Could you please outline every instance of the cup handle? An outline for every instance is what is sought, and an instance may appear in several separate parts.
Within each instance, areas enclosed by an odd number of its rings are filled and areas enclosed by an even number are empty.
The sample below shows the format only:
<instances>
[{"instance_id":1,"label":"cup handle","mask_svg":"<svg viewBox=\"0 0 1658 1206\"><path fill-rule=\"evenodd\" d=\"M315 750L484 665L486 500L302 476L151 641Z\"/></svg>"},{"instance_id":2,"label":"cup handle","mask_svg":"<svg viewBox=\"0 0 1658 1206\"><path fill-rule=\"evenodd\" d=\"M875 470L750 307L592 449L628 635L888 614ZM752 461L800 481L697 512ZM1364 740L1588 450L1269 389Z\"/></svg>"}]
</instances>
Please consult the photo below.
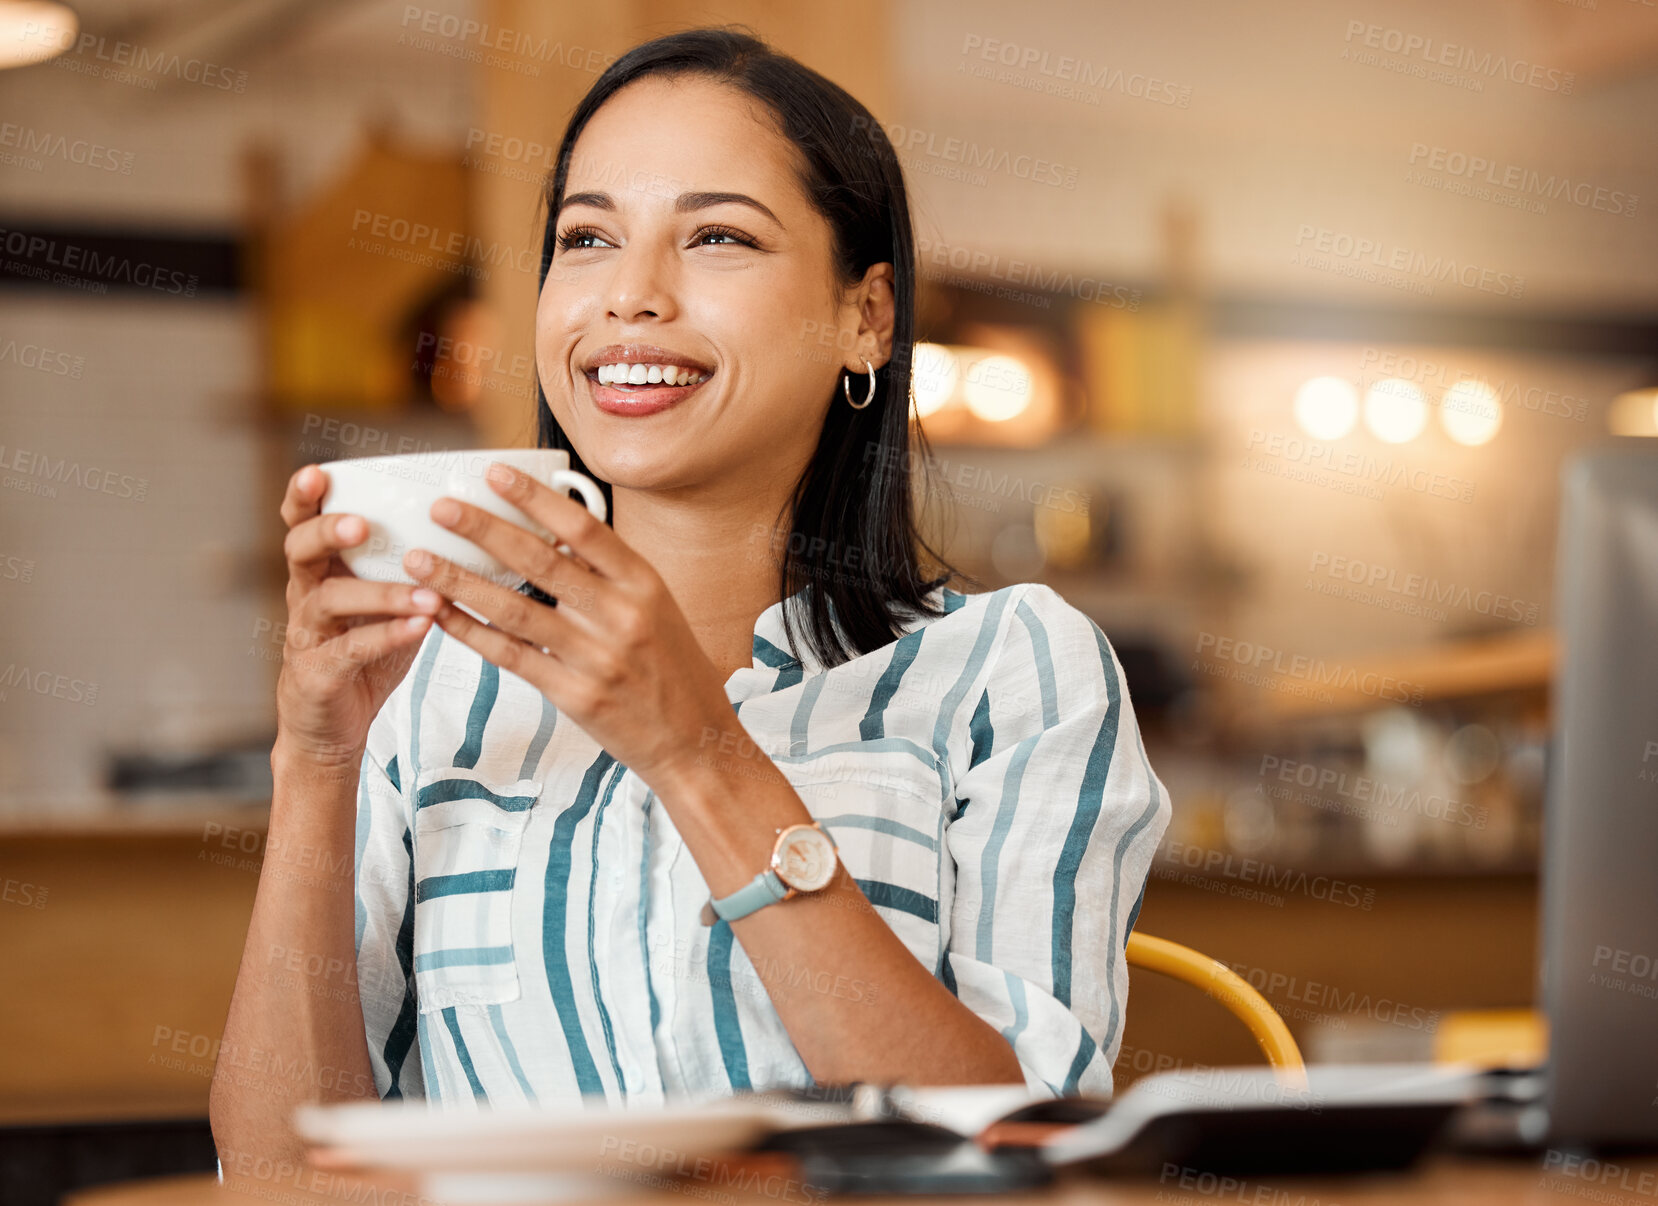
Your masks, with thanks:
<instances>
[{"instance_id":1,"label":"cup handle","mask_svg":"<svg viewBox=\"0 0 1658 1206\"><path fill-rule=\"evenodd\" d=\"M608 517L604 495L600 487L588 477L573 470L563 469L554 472L549 482L552 488L561 492L572 490L579 494L590 513L602 523ZM569 555L572 551L568 545L561 542L556 547L558 552Z\"/></svg>"}]
</instances>

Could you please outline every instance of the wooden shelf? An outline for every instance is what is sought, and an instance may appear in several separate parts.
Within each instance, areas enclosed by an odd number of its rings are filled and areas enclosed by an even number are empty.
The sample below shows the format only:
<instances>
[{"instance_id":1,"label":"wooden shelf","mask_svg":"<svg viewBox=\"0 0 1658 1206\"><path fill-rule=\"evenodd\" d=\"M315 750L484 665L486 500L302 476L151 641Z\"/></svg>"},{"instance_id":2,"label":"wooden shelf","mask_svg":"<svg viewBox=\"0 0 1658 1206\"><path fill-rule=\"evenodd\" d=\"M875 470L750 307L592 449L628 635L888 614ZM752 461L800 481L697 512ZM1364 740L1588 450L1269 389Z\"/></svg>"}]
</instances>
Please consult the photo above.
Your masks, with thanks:
<instances>
[{"instance_id":1,"label":"wooden shelf","mask_svg":"<svg viewBox=\"0 0 1658 1206\"><path fill-rule=\"evenodd\" d=\"M1408 692L1412 702L1466 698L1512 691L1546 690L1553 679L1559 645L1553 629L1536 628L1436 645L1363 659L1331 658L1319 659L1327 666L1341 665L1341 681L1322 684L1303 676L1279 675L1271 677L1260 690L1260 706L1266 720L1285 720L1375 709Z\"/></svg>"},{"instance_id":2,"label":"wooden shelf","mask_svg":"<svg viewBox=\"0 0 1658 1206\"><path fill-rule=\"evenodd\" d=\"M268 824L270 800L254 801L245 798L204 795L198 798L174 796L117 800L72 807L59 802L43 803L31 812L0 810L0 840L39 838L63 838L125 836L200 836L204 825L213 822L242 829L263 829Z\"/></svg>"}]
</instances>

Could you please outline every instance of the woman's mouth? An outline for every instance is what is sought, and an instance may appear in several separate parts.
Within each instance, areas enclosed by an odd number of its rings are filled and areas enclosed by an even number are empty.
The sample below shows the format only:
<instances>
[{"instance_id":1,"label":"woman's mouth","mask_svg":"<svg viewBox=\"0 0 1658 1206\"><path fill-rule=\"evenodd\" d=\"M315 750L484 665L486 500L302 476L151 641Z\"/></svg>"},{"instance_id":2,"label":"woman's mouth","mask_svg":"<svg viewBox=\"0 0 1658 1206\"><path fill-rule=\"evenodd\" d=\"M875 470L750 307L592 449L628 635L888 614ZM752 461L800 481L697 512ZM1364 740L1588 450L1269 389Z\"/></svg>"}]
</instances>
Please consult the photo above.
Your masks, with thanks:
<instances>
[{"instance_id":1,"label":"woman's mouth","mask_svg":"<svg viewBox=\"0 0 1658 1206\"><path fill-rule=\"evenodd\" d=\"M586 372L595 405L607 413L625 416L638 416L656 413L683 401L709 380L713 374L700 368L668 364L615 361L601 364Z\"/></svg>"}]
</instances>

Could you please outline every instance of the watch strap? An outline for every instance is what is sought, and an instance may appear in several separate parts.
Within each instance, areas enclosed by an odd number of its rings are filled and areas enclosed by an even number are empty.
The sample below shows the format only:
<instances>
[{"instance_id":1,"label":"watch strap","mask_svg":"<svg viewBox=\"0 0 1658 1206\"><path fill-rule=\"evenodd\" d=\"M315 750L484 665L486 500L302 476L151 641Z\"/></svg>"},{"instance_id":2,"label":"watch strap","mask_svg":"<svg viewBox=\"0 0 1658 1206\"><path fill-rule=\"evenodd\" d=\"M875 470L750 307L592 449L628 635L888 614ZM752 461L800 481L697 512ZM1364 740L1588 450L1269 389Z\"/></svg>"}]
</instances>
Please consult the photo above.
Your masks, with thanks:
<instances>
[{"instance_id":1,"label":"watch strap","mask_svg":"<svg viewBox=\"0 0 1658 1206\"><path fill-rule=\"evenodd\" d=\"M738 920L769 904L781 901L787 897L789 890L774 870L768 868L736 892L717 900L711 898L709 906L717 917L729 921Z\"/></svg>"}]
</instances>

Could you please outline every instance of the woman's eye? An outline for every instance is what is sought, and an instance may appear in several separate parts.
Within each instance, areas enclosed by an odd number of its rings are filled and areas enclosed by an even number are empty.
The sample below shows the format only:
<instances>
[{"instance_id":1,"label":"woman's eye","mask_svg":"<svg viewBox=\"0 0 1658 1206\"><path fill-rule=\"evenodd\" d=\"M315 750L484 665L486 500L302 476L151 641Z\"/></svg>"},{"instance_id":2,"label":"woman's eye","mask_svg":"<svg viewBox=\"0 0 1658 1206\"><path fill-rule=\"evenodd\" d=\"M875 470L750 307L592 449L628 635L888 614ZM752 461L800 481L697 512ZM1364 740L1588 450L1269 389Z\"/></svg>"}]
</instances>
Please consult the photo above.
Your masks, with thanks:
<instances>
[{"instance_id":1,"label":"woman's eye","mask_svg":"<svg viewBox=\"0 0 1658 1206\"><path fill-rule=\"evenodd\" d=\"M573 227L560 234L557 240L560 250L587 249L603 243L603 237L595 230L589 227Z\"/></svg>"},{"instance_id":2,"label":"woman's eye","mask_svg":"<svg viewBox=\"0 0 1658 1206\"><path fill-rule=\"evenodd\" d=\"M759 245L749 236L729 227L705 227L695 235L694 244L698 246L710 245L723 246L743 246L755 248Z\"/></svg>"}]
</instances>

